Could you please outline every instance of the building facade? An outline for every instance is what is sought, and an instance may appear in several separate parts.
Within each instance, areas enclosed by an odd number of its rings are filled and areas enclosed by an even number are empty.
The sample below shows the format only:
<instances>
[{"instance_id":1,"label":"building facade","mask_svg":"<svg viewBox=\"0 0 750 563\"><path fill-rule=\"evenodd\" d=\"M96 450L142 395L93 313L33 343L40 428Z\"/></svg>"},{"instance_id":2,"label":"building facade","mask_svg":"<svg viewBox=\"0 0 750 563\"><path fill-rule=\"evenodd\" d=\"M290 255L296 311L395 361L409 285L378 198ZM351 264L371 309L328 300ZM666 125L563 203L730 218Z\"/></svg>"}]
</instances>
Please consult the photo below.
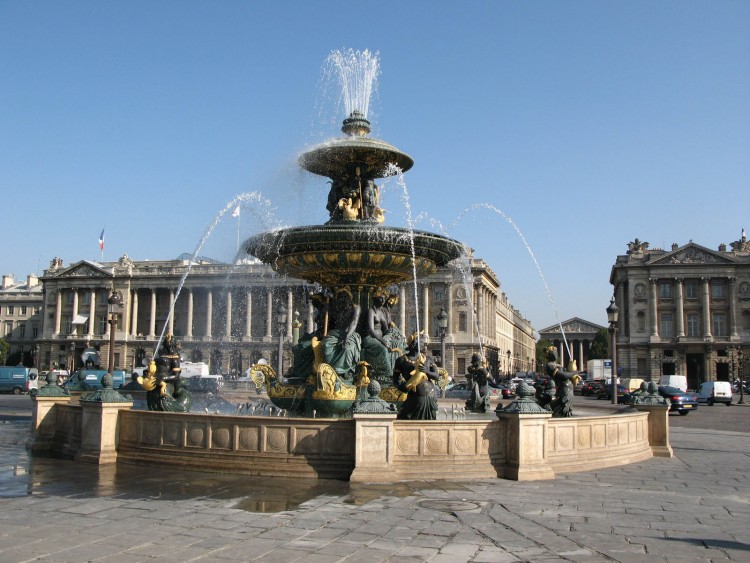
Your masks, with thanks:
<instances>
[{"instance_id":1,"label":"building facade","mask_svg":"<svg viewBox=\"0 0 750 563\"><path fill-rule=\"evenodd\" d=\"M140 370L164 334L173 334L181 345L184 360L208 362L212 373L241 373L263 357L275 365L281 337L285 369L291 364L291 346L301 334L313 331L313 307L307 296L315 287L303 281L278 276L267 266L259 263L227 264L206 260L133 261L125 255L116 262L100 263L81 260L67 267L56 257L40 279L43 287L43 325L38 340L40 366L79 367L83 350L95 348L105 364L110 356L110 320L112 312L118 313L112 355L115 369ZM406 335L418 329L428 336L429 353L439 357L451 374L464 375L474 352L482 351L494 376L503 375L506 349L519 358L533 358L534 331L529 322L508 302L498 279L484 261L472 257L468 275L447 267L439 270L429 278L398 287L399 297L393 320ZM446 352L444 360L438 318L442 309L448 314L448 326L443 337ZM107 301L114 290L122 295L122 303L114 308ZM279 303L289 312L282 324L277 313Z\"/></svg>"},{"instance_id":2,"label":"building facade","mask_svg":"<svg viewBox=\"0 0 750 563\"><path fill-rule=\"evenodd\" d=\"M8 355L6 359L7 364L22 364L30 367L36 364L36 356L38 352L36 346L38 338L41 334L42 321L43 289L36 275L29 275L23 282L16 282L13 275L3 275L0 293L0 335L9 345Z\"/></svg>"},{"instance_id":3,"label":"building facade","mask_svg":"<svg viewBox=\"0 0 750 563\"><path fill-rule=\"evenodd\" d=\"M587 363L590 358L591 347L598 331L606 328L588 321L575 317L559 324L548 327L539 331L540 339L548 339L557 349L560 361L566 368L571 360L575 360L577 369L583 371L587 370Z\"/></svg>"},{"instance_id":4,"label":"building facade","mask_svg":"<svg viewBox=\"0 0 750 563\"><path fill-rule=\"evenodd\" d=\"M629 244L627 253L618 257L611 271L610 282L614 287L616 303L620 311L617 335L618 364L624 377L635 376L657 379L661 375L681 374L687 376L690 388L696 388L699 382L713 380L731 380L748 374L748 362L744 361L750 341L750 245L743 230L741 238L730 245L730 250L723 244L715 251L691 242L682 246L673 243L670 250L648 249L648 243L637 240Z\"/></svg>"}]
</instances>

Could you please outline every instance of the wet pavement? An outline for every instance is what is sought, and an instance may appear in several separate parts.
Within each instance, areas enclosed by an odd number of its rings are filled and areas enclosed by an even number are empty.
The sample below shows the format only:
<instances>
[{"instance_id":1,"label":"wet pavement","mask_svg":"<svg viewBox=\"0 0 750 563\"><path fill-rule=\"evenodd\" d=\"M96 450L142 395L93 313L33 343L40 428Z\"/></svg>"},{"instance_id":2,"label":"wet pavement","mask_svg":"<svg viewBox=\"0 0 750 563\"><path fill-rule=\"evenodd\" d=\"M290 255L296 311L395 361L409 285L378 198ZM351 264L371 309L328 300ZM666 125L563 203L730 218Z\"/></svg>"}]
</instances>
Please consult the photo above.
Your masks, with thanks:
<instances>
[{"instance_id":1,"label":"wet pavement","mask_svg":"<svg viewBox=\"0 0 750 563\"><path fill-rule=\"evenodd\" d=\"M138 466L101 467L55 459L27 457L25 447L31 421L23 411L0 410L0 561L26 561L303 561L492 562L519 561L750 561L750 426L734 425L745 432L730 432L696 428L672 428L673 459L656 458L624 467L560 476L554 480L522 483L503 480L462 481L459 476L443 481L415 481L384 485L357 485L336 481L315 481L174 471Z\"/></svg>"}]
</instances>

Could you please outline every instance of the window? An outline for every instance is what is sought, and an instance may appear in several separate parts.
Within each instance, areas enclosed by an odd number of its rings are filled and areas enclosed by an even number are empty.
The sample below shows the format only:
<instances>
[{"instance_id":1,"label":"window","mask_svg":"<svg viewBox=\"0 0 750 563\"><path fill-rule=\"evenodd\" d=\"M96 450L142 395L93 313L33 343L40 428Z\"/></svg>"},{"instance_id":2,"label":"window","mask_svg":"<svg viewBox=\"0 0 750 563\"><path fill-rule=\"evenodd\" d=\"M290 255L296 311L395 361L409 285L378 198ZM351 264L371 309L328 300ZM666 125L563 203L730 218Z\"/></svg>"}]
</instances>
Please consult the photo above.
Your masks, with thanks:
<instances>
[{"instance_id":1,"label":"window","mask_svg":"<svg viewBox=\"0 0 750 563\"><path fill-rule=\"evenodd\" d=\"M696 280L686 280L684 285L685 291L685 299L698 299L698 284Z\"/></svg>"},{"instance_id":2,"label":"window","mask_svg":"<svg viewBox=\"0 0 750 563\"><path fill-rule=\"evenodd\" d=\"M107 320L106 316L102 315L97 316L98 322L98 330L96 334L98 335L102 335L106 334L107 330Z\"/></svg>"},{"instance_id":3,"label":"window","mask_svg":"<svg viewBox=\"0 0 750 563\"><path fill-rule=\"evenodd\" d=\"M661 281L659 284L659 297L663 299L668 299L672 298L672 281Z\"/></svg>"},{"instance_id":4,"label":"window","mask_svg":"<svg viewBox=\"0 0 750 563\"><path fill-rule=\"evenodd\" d=\"M6 337L11 335L13 329L13 325L12 321L7 321L9 322L4 323L4 331L3 336L7 336Z\"/></svg>"},{"instance_id":5,"label":"window","mask_svg":"<svg viewBox=\"0 0 750 563\"><path fill-rule=\"evenodd\" d=\"M687 337L700 337L699 328L700 315L696 313L687 313Z\"/></svg>"},{"instance_id":6,"label":"window","mask_svg":"<svg viewBox=\"0 0 750 563\"><path fill-rule=\"evenodd\" d=\"M21 306L20 308L20 312L21 316L25 317L27 314L27 306Z\"/></svg>"},{"instance_id":7,"label":"window","mask_svg":"<svg viewBox=\"0 0 750 563\"><path fill-rule=\"evenodd\" d=\"M75 292L71 290L66 292L66 302L68 305L72 305L74 300L74 296Z\"/></svg>"},{"instance_id":8,"label":"window","mask_svg":"<svg viewBox=\"0 0 750 563\"><path fill-rule=\"evenodd\" d=\"M7 315L10 316L14 315L14 311L15 307L13 306L7 306Z\"/></svg>"},{"instance_id":9,"label":"window","mask_svg":"<svg viewBox=\"0 0 750 563\"><path fill-rule=\"evenodd\" d=\"M71 316L67 315L61 315L61 330L62 334L69 335L73 333L73 329L72 320Z\"/></svg>"},{"instance_id":10,"label":"window","mask_svg":"<svg viewBox=\"0 0 750 563\"><path fill-rule=\"evenodd\" d=\"M441 286L437 286L433 288L434 296L435 301L440 302L444 301L444 288Z\"/></svg>"},{"instance_id":11,"label":"window","mask_svg":"<svg viewBox=\"0 0 750 563\"><path fill-rule=\"evenodd\" d=\"M25 323L21 323L19 326L19 334L20 338L25 338L26 332L26 327Z\"/></svg>"},{"instance_id":12,"label":"window","mask_svg":"<svg viewBox=\"0 0 750 563\"><path fill-rule=\"evenodd\" d=\"M39 335L39 328L35 326L32 329L32 338L36 339Z\"/></svg>"},{"instance_id":13,"label":"window","mask_svg":"<svg viewBox=\"0 0 750 563\"><path fill-rule=\"evenodd\" d=\"M638 332L642 332L645 331L645 314L643 311L639 311L636 315L637 329Z\"/></svg>"},{"instance_id":14,"label":"window","mask_svg":"<svg viewBox=\"0 0 750 563\"><path fill-rule=\"evenodd\" d=\"M723 299L725 296L725 287L724 280L711 280L711 295L713 299Z\"/></svg>"},{"instance_id":15,"label":"window","mask_svg":"<svg viewBox=\"0 0 750 563\"><path fill-rule=\"evenodd\" d=\"M465 312L460 312L458 316L458 330L461 332L466 332L467 330L467 316ZM459 370L459 373L463 373L463 372Z\"/></svg>"},{"instance_id":16,"label":"window","mask_svg":"<svg viewBox=\"0 0 750 563\"><path fill-rule=\"evenodd\" d=\"M674 336L673 327L673 317L672 313L662 313L660 316L660 336L663 338L671 338Z\"/></svg>"},{"instance_id":17,"label":"window","mask_svg":"<svg viewBox=\"0 0 750 563\"><path fill-rule=\"evenodd\" d=\"M466 373L466 359L464 358L458 358L457 361L457 373L462 374Z\"/></svg>"},{"instance_id":18,"label":"window","mask_svg":"<svg viewBox=\"0 0 750 563\"><path fill-rule=\"evenodd\" d=\"M721 337L727 336L726 331L726 318L725 313L713 313L713 335Z\"/></svg>"},{"instance_id":19,"label":"window","mask_svg":"<svg viewBox=\"0 0 750 563\"><path fill-rule=\"evenodd\" d=\"M86 305L90 304L91 300L91 293L89 292L85 292L82 296L82 303Z\"/></svg>"}]
</instances>

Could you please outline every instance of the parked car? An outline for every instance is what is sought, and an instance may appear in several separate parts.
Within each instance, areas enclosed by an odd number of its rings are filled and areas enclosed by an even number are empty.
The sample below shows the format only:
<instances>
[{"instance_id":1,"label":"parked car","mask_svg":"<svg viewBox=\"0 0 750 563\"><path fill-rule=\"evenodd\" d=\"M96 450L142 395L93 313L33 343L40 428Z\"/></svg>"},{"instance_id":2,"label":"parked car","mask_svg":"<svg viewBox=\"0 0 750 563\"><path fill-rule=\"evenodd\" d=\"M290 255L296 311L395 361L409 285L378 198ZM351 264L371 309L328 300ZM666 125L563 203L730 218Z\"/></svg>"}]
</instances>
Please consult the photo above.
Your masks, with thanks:
<instances>
[{"instance_id":1,"label":"parked car","mask_svg":"<svg viewBox=\"0 0 750 563\"><path fill-rule=\"evenodd\" d=\"M513 394L509 389L503 386L494 385L492 386L487 386L491 397L496 397L506 399L512 398Z\"/></svg>"},{"instance_id":2,"label":"parked car","mask_svg":"<svg viewBox=\"0 0 750 563\"><path fill-rule=\"evenodd\" d=\"M450 398L456 398L467 399L471 396L471 391L468 387L468 383L457 383L450 388L446 390L445 397Z\"/></svg>"},{"instance_id":3,"label":"parked car","mask_svg":"<svg viewBox=\"0 0 750 563\"><path fill-rule=\"evenodd\" d=\"M733 395L730 383L727 381L708 381L700 384L696 392L699 403L705 402L709 407L716 403L723 403L730 407Z\"/></svg>"},{"instance_id":4,"label":"parked car","mask_svg":"<svg viewBox=\"0 0 750 563\"><path fill-rule=\"evenodd\" d=\"M617 403L622 404L628 404L630 399L630 392L628 388L621 384L617 384ZM611 385L602 385L596 392L597 399L604 399L611 400L612 396L611 391Z\"/></svg>"},{"instance_id":5,"label":"parked car","mask_svg":"<svg viewBox=\"0 0 750 563\"><path fill-rule=\"evenodd\" d=\"M593 381L588 381L583 384L581 388L581 395L586 396L592 395L596 395L598 391L602 386L602 381L591 380Z\"/></svg>"},{"instance_id":6,"label":"parked car","mask_svg":"<svg viewBox=\"0 0 750 563\"><path fill-rule=\"evenodd\" d=\"M698 402L696 393L687 393L676 387L668 386L659 386L658 391L659 395L670 400L670 411L674 411L679 412L680 415L687 415L689 412L698 408Z\"/></svg>"}]
</instances>

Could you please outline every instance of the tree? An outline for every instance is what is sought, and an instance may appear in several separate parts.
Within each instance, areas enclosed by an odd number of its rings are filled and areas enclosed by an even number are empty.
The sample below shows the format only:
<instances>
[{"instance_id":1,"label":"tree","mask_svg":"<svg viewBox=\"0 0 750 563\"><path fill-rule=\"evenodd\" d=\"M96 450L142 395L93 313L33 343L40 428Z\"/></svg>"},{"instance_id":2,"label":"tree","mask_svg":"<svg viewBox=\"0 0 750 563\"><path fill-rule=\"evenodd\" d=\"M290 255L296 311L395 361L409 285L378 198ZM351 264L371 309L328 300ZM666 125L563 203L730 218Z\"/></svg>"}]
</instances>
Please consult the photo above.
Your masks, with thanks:
<instances>
[{"instance_id":1,"label":"tree","mask_svg":"<svg viewBox=\"0 0 750 563\"><path fill-rule=\"evenodd\" d=\"M0 365L6 365L6 361L7 359L10 346L8 342L3 339L0 339Z\"/></svg>"},{"instance_id":2,"label":"tree","mask_svg":"<svg viewBox=\"0 0 750 563\"><path fill-rule=\"evenodd\" d=\"M589 353L589 359L606 359L610 358L609 351L609 341L607 329L603 328L597 331L591 346Z\"/></svg>"},{"instance_id":3,"label":"tree","mask_svg":"<svg viewBox=\"0 0 750 563\"><path fill-rule=\"evenodd\" d=\"M547 351L549 347L553 346L552 342L545 338L542 338L536 342L536 359L537 371L543 370L543 366L545 366L547 362Z\"/></svg>"}]
</instances>

